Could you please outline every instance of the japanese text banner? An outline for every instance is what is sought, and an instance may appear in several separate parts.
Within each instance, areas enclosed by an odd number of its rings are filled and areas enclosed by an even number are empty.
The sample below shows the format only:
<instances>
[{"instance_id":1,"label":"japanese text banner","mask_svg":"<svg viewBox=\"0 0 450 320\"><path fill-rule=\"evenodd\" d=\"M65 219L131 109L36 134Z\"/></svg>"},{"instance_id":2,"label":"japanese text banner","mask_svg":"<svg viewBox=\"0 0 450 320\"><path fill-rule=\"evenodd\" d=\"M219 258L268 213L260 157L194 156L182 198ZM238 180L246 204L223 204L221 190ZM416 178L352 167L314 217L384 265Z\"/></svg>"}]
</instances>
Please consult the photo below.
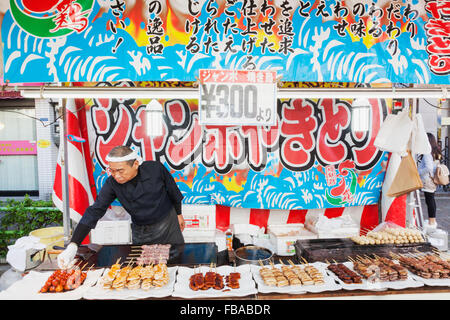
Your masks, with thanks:
<instances>
[{"instance_id":1,"label":"japanese text banner","mask_svg":"<svg viewBox=\"0 0 450 320\"><path fill-rule=\"evenodd\" d=\"M390 1L290 0L132 0L48 0L44 1L24 0L10 0L10 8L3 18L2 33L5 79L11 82L58 82L137 81L195 81L200 69L256 70L272 70L281 76L282 81L309 81L332 82L450 84L449 0Z\"/></svg>"},{"instance_id":2,"label":"japanese text banner","mask_svg":"<svg viewBox=\"0 0 450 320\"><path fill-rule=\"evenodd\" d=\"M172 174L184 196L183 204L218 204L235 207L275 209L310 209L368 205L377 203L384 177L387 155L372 145L387 111L385 100L370 99L370 112L371 124L368 132L352 132L351 127L351 101L326 99L322 100L278 100L277 124L271 127L259 126L230 126L199 125L198 105L196 100L171 100L161 101L164 109L163 134L158 136L147 136L148 119L145 110L148 100L122 99L84 100L89 106L89 132L91 147L94 152L94 177L98 191L107 177L106 155L115 145L129 145L145 160L156 160L162 162Z\"/></svg>"}]
</instances>

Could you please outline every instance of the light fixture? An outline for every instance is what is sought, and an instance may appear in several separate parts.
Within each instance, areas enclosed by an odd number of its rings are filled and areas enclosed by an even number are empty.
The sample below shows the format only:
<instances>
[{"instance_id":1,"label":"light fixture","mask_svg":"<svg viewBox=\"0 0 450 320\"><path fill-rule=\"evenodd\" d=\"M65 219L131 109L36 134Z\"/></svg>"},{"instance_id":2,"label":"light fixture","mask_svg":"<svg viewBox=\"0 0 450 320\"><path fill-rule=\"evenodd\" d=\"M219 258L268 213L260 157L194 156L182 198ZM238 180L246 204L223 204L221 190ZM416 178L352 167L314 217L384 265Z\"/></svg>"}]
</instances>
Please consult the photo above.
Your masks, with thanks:
<instances>
[{"instance_id":1,"label":"light fixture","mask_svg":"<svg viewBox=\"0 0 450 320\"><path fill-rule=\"evenodd\" d=\"M155 137L156 136L161 136L163 133L163 110L162 112L163 106L157 100L153 99L146 106L146 123L147 135Z\"/></svg>"},{"instance_id":2,"label":"light fixture","mask_svg":"<svg viewBox=\"0 0 450 320\"><path fill-rule=\"evenodd\" d=\"M366 98L357 98L352 102L351 127L353 132L365 132L369 130L370 124L370 101Z\"/></svg>"},{"instance_id":3,"label":"light fixture","mask_svg":"<svg viewBox=\"0 0 450 320\"><path fill-rule=\"evenodd\" d=\"M0 130L3 130L5 128L5 124L2 122L0 122Z\"/></svg>"},{"instance_id":4,"label":"light fixture","mask_svg":"<svg viewBox=\"0 0 450 320\"><path fill-rule=\"evenodd\" d=\"M135 87L75 87L46 86L42 87L19 87L22 97L27 98L43 99L52 98L95 98L118 99L122 98L151 99L199 99L199 93L198 88L157 88ZM439 99L447 97L447 90L445 87L441 88L434 87L432 88L397 88L394 90L391 88L278 88L277 93L277 99L303 99L307 98L316 99L324 98L337 99L348 99L360 97L367 97L383 99L394 98L398 99L421 98L434 98Z\"/></svg>"}]
</instances>

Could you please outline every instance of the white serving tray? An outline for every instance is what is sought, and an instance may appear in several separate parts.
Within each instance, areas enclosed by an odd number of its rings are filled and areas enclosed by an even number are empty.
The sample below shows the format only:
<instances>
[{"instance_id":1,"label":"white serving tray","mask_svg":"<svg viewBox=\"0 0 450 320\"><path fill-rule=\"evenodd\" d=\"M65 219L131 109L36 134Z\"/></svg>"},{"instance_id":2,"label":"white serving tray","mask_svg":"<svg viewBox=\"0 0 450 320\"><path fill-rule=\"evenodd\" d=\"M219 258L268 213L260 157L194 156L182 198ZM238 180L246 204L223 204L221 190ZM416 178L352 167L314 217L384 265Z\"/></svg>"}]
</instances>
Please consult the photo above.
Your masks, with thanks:
<instances>
[{"instance_id":1,"label":"white serving tray","mask_svg":"<svg viewBox=\"0 0 450 320\"><path fill-rule=\"evenodd\" d=\"M432 286L449 286L450 288L450 278L442 279L427 279L408 271L410 276L415 280L425 285Z\"/></svg>"},{"instance_id":2,"label":"white serving tray","mask_svg":"<svg viewBox=\"0 0 450 320\"><path fill-rule=\"evenodd\" d=\"M105 269L98 269L87 271L87 275L83 284L76 289L70 291L55 293L57 292L40 293L39 291L44 285L48 278L52 275L54 271L39 272L35 271L31 271L20 280L14 283L7 289L1 292L0 293L0 300L74 300L78 300L82 298L84 293L95 284Z\"/></svg>"},{"instance_id":3,"label":"white serving tray","mask_svg":"<svg viewBox=\"0 0 450 320\"><path fill-rule=\"evenodd\" d=\"M199 290L195 291L189 288L189 279L194 273L194 269L186 267L179 267L176 281L172 295L174 297L178 297L190 299L193 298L218 298L237 297L241 297L257 293L256 285L253 279L249 265L242 265L237 267L227 266L222 266L212 269L208 266L203 266L195 269L195 273L199 272L205 273L211 270L224 276L224 289L218 290L211 288L207 290ZM225 277L232 272L238 272L242 275L239 280L240 288L236 289L231 289L226 286ZM227 291L223 290L230 289Z\"/></svg>"},{"instance_id":4,"label":"white serving tray","mask_svg":"<svg viewBox=\"0 0 450 320\"><path fill-rule=\"evenodd\" d=\"M84 293L83 298L86 299L95 299L99 300L103 299L112 300L133 300L151 298L161 298L171 296L176 278L177 266L168 268L169 276L169 280L168 284L162 287L158 288L152 288L148 290L138 289L132 290L125 288L121 290L108 289L104 289L100 280L96 285L90 288ZM109 269L106 269L104 273L108 273Z\"/></svg>"},{"instance_id":5,"label":"white serving tray","mask_svg":"<svg viewBox=\"0 0 450 320\"><path fill-rule=\"evenodd\" d=\"M296 294L303 294L308 292L315 293L329 291L334 291L342 289L342 287L334 281L334 279L328 275L325 269L327 264L319 262L309 264L315 267L323 274L324 278L324 284L320 285L292 285L283 287L271 286L266 285L261 277L259 272L262 266L257 266L253 265L251 266L253 277L257 284L259 293L273 293ZM275 267L281 270L281 264L276 264ZM267 267L271 266L264 266Z\"/></svg>"},{"instance_id":6,"label":"white serving tray","mask_svg":"<svg viewBox=\"0 0 450 320\"><path fill-rule=\"evenodd\" d=\"M348 284L344 283L340 278L331 271L327 269L327 273L331 276L341 285L343 289L348 290L358 290L379 291L383 291L389 289L399 289L414 288L423 286L423 283L414 280L414 279L409 272L407 280L388 281L378 282L372 283L363 278L361 284ZM352 262L344 262L343 264L351 270L356 272L353 268Z\"/></svg>"}]
</instances>

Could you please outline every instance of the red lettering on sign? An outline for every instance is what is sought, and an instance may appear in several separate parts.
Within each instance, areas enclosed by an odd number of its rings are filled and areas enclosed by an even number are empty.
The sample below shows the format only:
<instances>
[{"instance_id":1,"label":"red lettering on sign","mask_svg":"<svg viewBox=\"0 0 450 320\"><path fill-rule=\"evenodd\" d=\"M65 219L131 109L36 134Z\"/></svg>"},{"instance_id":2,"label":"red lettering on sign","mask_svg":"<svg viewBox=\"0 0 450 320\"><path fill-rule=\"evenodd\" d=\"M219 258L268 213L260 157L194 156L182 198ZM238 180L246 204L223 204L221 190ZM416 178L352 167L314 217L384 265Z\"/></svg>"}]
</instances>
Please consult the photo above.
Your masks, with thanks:
<instances>
[{"instance_id":1,"label":"red lettering on sign","mask_svg":"<svg viewBox=\"0 0 450 320\"><path fill-rule=\"evenodd\" d=\"M97 134L103 134L107 132L110 128L110 124L108 114L108 109L100 108L96 108L92 110L93 115L93 119L94 125L95 126L97 130Z\"/></svg>"},{"instance_id":2,"label":"red lettering on sign","mask_svg":"<svg viewBox=\"0 0 450 320\"><path fill-rule=\"evenodd\" d=\"M247 144L246 148L248 153L248 161L250 165L256 168L261 168L265 163L265 158L263 154L263 148L259 128L255 126L243 126L242 129L243 136L247 139Z\"/></svg>"},{"instance_id":3,"label":"red lettering on sign","mask_svg":"<svg viewBox=\"0 0 450 320\"><path fill-rule=\"evenodd\" d=\"M275 126L199 126L198 111L192 111L185 100L171 100L164 103L164 115L163 134L158 137L151 137L147 135L145 105L134 106L135 100L97 99L91 108L92 122L97 137L95 141L95 151L100 164L105 169L107 164L104 159L109 151L116 145L127 145L135 148L144 160L165 160L172 169L180 170L199 160L207 167L213 167L218 174L227 174L245 162L255 171L263 170L267 166L268 154L279 150L280 165L294 171L307 170L313 166L316 160L327 169L327 183L330 187L340 181L331 171L335 165L351 159L359 170L368 170L375 165L383 153L374 147L373 143L382 122L386 107L382 100L371 99L371 126L368 132L353 133L348 128L350 120L350 104L344 101L330 99L317 101L296 99L280 103L280 118Z\"/></svg>"},{"instance_id":4,"label":"red lettering on sign","mask_svg":"<svg viewBox=\"0 0 450 320\"><path fill-rule=\"evenodd\" d=\"M429 63L432 71L437 74L446 74L450 73L450 56L446 56L442 57L437 55L430 55L429 59Z\"/></svg>"},{"instance_id":5,"label":"red lettering on sign","mask_svg":"<svg viewBox=\"0 0 450 320\"><path fill-rule=\"evenodd\" d=\"M341 162L346 159L348 150L346 145L341 138L345 129L350 125L350 112L343 102L331 99L323 99L319 104L319 108L322 112L323 120L318 129L318 138L316 150L317 151L317 155L323 162L331 164L336 164Z\"/></svg>"},{"instance_id":6,"label":"red lettering on sign","mask_svg":"<svg viewBox=\"0 0 450 320\"><path fill-rule=\"evenodd\" d=\"M449 16L450 14L450 1L433 1L431 2L427 2L425 8L427 11L431 13L433 17L438 19L445 16Z\"/></svg>"},{"instance_id":7,"label":"red lettering on sign","mask_svg":"<svg viewBox=\"0 0 450 320\"><path fill-rule=\"evenodd\" d=\"M192 121L188 129L177 137L173 135L168 138L167 145L165 148L166 159L169 163L171 167L176 168L182 168L188 165L194 161L196 151L199 150L202 142L202 130L199 124L198 115L196 114L192 117Z\"/></svg>"},{"instance_id":8,"label":"red lettering on sign","mask_svg":"<svg viewBox=\"0 0 450 320\"><path fill-rule=\"evenodd\" d=\"M450 39L445 39L442 37L431 37L427 39L429 43L427 46L427 50L429 53L441 55L449 55L450 53Z\"/></svg>"},{"instance_id":9,"label":"red lettering on sign","mask_svg":"<svg viewBox=\"0 0 450 320\"><path fill-rule=\"evenodd\" d=\"M165 108L166 109L170 124L174 126L179 126L183 124L186 120L186 118L188 115L183 106L179 100L173 100L175 101L170 101L166 103Z\"/></svg>"},{"instance_id":10,"label":"red lettering on sign","mask_svg":"<svg viewBox=\"0 0 450 320\"><path fill-rule=\"evenodd\" d=\"M293 101L292 105L284 104L282 108L281 136L285 137L284 141L281 144L281 157L288 167L294 167L298 168L307 166L311 160L311 152L314 148L315 144L314 133L317 127L317 121L314 115L314 108L309 101L297 99Z\"/></svg>"},{"instance_id":11,"label":"red lettering on sign","mask_svg":"<svg viewBox=\"0 0 450 320\"><path fill-rule=\"evenodd\" d=\"M450 30L448 18L450 17L450 1L428 1L425 7L427 11L431 13L434 19L430 19L425 25L425 29L426 31L428 44L426 48L429 55L428 64L432 72L439 75L450 74L450 40L448 37Z\"/></svg>"},{"instance_id":12,"label":"red lettering on sign","mask_svg":"<svg viewBox=\"0 0 450 320\"><path fill-rule=\"evenodd\" d=\"M229 172L233 165L234 160L238 160L240 158L234 156L242 154L242 145L233 132L236 127L228 126L205 126L205 142L203 145L203 162L208 166L214 166L215 170L221 173Z\"/></svg>"},{"instance_id":13,"label":"red lettering on sign","mask_svg":"<svg viewBox=\"0 0 450 320\"><path fill-rule=\"evenodd\" d=\"M122 105L120 105L117 110L118 110L118 116L117 121L115 125L114 130L111 135L99 135L97 140L96 147L97 158L103 165L105 168L107 163L105 159L106 156L113 147L120 145L126 145L130 132L132 128L131 115L126 107Z\"/></svg>"},{"instance_id":14,"label":"red lettering on sign","mask_svg":"<svg viewBox=\"0 0 450 320\"><path fill-rule=\"evenodd\" d=\"M438 36L448 37L450 34L450 21L446 21L434 19L430 19L425 26L426 30L429 35Z\"/></svg>"}]
</instances>

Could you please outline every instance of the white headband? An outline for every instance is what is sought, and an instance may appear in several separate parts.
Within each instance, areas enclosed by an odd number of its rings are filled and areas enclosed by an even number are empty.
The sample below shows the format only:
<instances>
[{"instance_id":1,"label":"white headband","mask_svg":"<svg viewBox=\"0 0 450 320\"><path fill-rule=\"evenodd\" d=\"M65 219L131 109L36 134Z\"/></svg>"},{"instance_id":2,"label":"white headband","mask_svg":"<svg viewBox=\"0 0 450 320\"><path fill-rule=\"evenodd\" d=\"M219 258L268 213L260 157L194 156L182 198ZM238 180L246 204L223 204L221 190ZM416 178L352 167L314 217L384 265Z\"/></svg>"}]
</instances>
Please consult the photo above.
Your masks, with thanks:
<instances>
[{"instance_id":1,"label":"white headband","mask_svg":"<svg viewBox=\"0 0 450 320\"><path fill-rule=\"evenodd\" d=\"M122 162L132 160L138 160L140 164L141 163L141 159L134 150L131 153L124 156L118 157L112 157L108 155L106 157L106 161L111 162Z\"/></svg>"}]
</instances>

